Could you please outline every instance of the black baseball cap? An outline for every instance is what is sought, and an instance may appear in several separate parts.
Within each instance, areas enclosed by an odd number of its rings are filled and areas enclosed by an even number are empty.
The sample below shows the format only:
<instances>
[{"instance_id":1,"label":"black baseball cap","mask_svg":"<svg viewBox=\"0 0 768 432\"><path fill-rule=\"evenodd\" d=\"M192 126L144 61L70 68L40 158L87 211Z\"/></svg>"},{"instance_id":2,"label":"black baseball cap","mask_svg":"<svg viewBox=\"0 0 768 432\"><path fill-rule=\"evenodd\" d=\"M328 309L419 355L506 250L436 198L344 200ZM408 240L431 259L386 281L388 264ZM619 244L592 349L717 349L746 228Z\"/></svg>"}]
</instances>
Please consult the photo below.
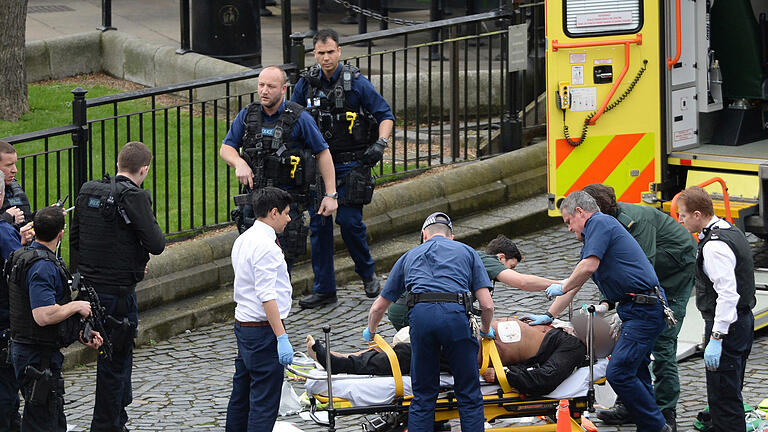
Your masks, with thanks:
<instances>
[{"instance_id":1,"label":"black baseball cap","mask_svg":"<svg viewBox=\"0 0 768 432\"><path fill-rule=\"evenodd\" d=\"M442 224L447 225L452 232L453 230L451 221L448 215L444 213L440 212L435 212L427 217L424 222L422 226L422 231L431 225L436 224ZM422 241L423 243L423 236Z\"/></svg>"}]
</instances>

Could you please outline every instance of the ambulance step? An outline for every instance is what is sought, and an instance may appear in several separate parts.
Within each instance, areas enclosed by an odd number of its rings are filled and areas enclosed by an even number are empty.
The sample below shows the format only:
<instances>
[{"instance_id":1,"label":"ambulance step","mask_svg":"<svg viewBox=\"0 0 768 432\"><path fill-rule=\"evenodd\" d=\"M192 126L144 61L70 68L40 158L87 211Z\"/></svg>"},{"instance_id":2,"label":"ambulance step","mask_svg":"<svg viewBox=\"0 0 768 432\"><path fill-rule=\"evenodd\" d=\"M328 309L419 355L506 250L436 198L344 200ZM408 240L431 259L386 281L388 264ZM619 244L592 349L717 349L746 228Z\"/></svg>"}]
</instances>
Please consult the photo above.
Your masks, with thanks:
<instances>
[{"instance_id":1,"label":"ambulance step","mask_svg":"<svg viewBox=\"0 0 768 432\"><path fill-rule=\"evenodd\" d=\"M740 229L744 230L744 221L746 217L759 214L759 207L756 202L740 201L730 201L731 216L733 217L735 223ZM721 199L717 199L713 198L713 203L715 214L719 217L724 217L726 216L724 201ZM663 202L663 208L664 212L669 213L671 205L671 202Z\"/></svg>"}]
</instances>

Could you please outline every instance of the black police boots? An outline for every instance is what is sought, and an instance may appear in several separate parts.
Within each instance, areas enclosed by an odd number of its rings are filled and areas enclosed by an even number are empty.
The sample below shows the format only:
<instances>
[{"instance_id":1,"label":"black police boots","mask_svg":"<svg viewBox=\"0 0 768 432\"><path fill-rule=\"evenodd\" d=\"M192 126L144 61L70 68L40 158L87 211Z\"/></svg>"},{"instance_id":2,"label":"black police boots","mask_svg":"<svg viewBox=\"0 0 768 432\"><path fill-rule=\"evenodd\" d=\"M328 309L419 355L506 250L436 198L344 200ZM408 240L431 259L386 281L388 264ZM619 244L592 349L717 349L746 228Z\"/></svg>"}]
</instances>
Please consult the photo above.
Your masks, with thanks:
<instances>
[{"instance_id":1,"label":"black police boots","mask_svg":"<svg viewBox=\"0 0 768 432\"><path fill-rule=\"evenodd\" d=\"M305 296L299 300L299 307L310 309L322 306L328 304L332 304L337 302L337 297L335 292L330 294L313 293Z\"/></svg>"},{"instance_id":2,"label":"black police boots","mask_svg":"<svg viewBox=\"0 0 768 432\"><path fill-rule=\"evenodd\" d=\"M367 298L374 298L378 296L381 290L380 281L379 277L374 273L370 279L364 281L364 287Z\"/></svg>"},{"instance_id":3,"label":"black police boots","mask_svg":"<svg viewBox=\"0 0 768 432\"><path fill-rule=\"evenodd\" d=\"M632 422L630 415L627 409L620 400L617 399L613 409L605 409L597 410L597 418L601 420L604 423L610 425L619 425Z\"/></svg>"},{"instance_id":4,"label":"black police boots","mask_svg":"<svg viewBox=\"0 0 768 432\"><path fill-rule=\"evenodd\" d=\"M670 428L670 432L677 432L676 423L676 409L672 408L668 409L662 410L662 413L666 421L666 423Z\"/></svg>"}]
</instances>

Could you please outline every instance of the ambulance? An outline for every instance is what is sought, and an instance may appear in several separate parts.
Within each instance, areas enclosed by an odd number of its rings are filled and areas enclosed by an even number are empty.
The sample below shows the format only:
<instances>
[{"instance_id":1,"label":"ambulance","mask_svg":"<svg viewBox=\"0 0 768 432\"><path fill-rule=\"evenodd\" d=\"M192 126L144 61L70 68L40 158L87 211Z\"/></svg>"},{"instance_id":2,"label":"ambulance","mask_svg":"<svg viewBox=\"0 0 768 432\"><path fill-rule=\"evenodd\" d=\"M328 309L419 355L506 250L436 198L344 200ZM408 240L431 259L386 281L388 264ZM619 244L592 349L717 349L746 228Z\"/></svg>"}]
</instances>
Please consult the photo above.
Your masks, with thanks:
<instances>
[{"instance_id":1,"label":"ambulance","mask_svg":"<svg viewBox=\"0 0 768 432\"><path fill-rule=\"evenodd\" d=\"M603 183L614 187L618 201L651 205L668 212L674 196L689 185L704 185L713 198L717 215L731 217L737 226L764 238L768 236L768 48L768 0L547 0L545 4L546 24L546 92L549 215L559 216L558 205L566 195L591 183ZM768 271L757 270L758 305L755 309L755 329L768 326ZM692 299L685 321L695 334L689 338L699 345L703 323Z\"/></svg>"}]
</instances>

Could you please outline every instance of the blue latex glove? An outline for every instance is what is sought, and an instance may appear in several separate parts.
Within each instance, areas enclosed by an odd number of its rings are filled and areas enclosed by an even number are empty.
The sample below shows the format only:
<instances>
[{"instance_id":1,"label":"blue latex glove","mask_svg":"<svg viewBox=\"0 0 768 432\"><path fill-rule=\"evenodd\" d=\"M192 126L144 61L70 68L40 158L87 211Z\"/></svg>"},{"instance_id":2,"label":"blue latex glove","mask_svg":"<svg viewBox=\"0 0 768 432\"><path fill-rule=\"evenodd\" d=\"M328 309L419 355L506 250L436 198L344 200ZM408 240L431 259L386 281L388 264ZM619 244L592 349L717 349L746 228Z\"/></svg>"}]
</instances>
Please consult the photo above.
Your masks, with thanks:
<instances>
[{"instance_id":1,"label":"blue latex glove","mask_svg":"<svg viewBox=\"0 0 768 432\"><path fill-rule=\"evenodd\" d=\"M546 289L546 293L549 298L551 298L563 295L562 286L561 284L552 284Z\"/></svg>"},{"instance_id":2,"label":"blue latex glove","mask_svg":"<svg viewBox=\"0 0 768 432\"><path fill-rule=\"evenodd\" d=\"M710 339L707 345L704 353L704 357L706 369L712 371L716 370L719 366L722 353L722 340Z\"/></svg>"},{"instance_id":3,"label":"blue latex glove","mask_svg":"<svg viewBox=\"0 0 768 432\"><path fill-rule=\"evenodd\" d=\"M495 332L493 328L491 326L488 333L483 333L480 329L479 333L482 338L491 339L495 339Z\"/></svg>"},{"instance_id":4,"label":"blue latex glove","mask_svg":"<svg viewBox=\"0 0 768 432\"><path fill-rule=\"evenodd\" d=\"M370 331L368 327L367 326L364 330L362 335L364 340L367 342L371 342L372 338L373 340L373 335Z\"/></svg>"},{"instance_id":5,"label":"blue latex glove","mask_svg":"<svg viewBox=\"0 0 768 432\"><path fill-rule=\"evenodd\" d=\"M288 337L287 332L277 338L278 347L277 347L279 363L284 366L287 365L292 364L293 354L294 356L294 351Z\"/></svg>"},{"instance_id":6,"label":"blue latex glove","mask_svg":"<svg viewBox=\"0 0 768 432\"><path fill-rule=\"evenodd\" d=\"M528 315L521 318L525 321L530 325L542 325L551 323L554 320L550 316L546 315Z\"/></svg>"}]
</instances>

